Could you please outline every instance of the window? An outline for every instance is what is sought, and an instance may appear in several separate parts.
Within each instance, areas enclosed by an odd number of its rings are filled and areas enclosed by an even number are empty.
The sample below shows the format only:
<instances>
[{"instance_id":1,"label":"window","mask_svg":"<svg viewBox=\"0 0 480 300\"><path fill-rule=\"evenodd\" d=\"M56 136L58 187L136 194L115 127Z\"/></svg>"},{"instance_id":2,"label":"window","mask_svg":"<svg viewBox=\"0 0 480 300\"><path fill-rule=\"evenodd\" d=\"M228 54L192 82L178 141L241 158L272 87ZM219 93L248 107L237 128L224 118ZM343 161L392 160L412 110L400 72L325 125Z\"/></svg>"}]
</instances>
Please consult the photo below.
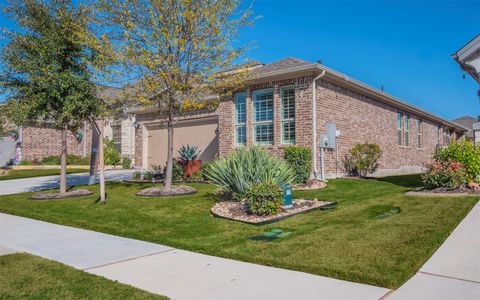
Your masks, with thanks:
<instances>
[{"instance_id":1,"label":"window","mask_svg":"<svg viewBox=\"0 0 480 300\"><path fill-rule=\"evenodd\" d=\"M409 146L409 142L410 128L410 116L407 114L405 114L404 117L404 136L405 146Z\"/></svg>"},{"instance_id":2,"label":"window","mask_svg":"<svg viewBox=\"0 0 480 300\"><path fill-rule=\"evenodd\" d=\"M437 128L437 146L440 146L441 144L441 128L439 125Z\"/></svg>"},{"instance_id":3,"label":"window","mask_svg":"<svg viewBox=\"0 0 480 300\"><path fill-rule=\"evenodd\" d=\"M267 145L273 144L273 138L274 134L273 125L273 89L267 89L253 92L253 115L254 137L254 144Z\"/></svg>"},{"instance_id":4,"label":"window","mask_svg":"<svg viewBox=\"0 0 480 300\"><path fill-rule=\"evenodd\" d=\"M403 113L399 112L397 114L397 135L398 145L402 145L403 143L403 136L402 138L403 132L402 120L403 118Z\"/></svg>"},{"instance_id":5,"label":"window","mask_svg":"<svg viewBox=\"0 0 480 300\"><path fill-rule=\"evenodd\" d=\"M423 121L421 120L417 120L417 148L423 148L423 130L422 125L423 127Z\"/></svg>"},{"instance_id":6,"label":"window","mask_svg":"<svg viewBox=\"0 0 480 300\"><path fill-rule=\"evenodd\" d=\"M115 149L120 153L121 153L121 142L122 138L121 129L121 125L111 126L112 130L112 138L114 145Z\"/></svg>"},{"instance_id":7,"label":"window","mask_svg":"<svg viewBox=\"0 0 480 300\"><path fill-rule=\"evenodd\" d=\"M288 88L281 88L281 128L282 144L295 144L295 90L292 86Z\"/></svg>"},{"instance_id":8,"label":"window","mask_svg":"<svg viewBox=\"0 0 480 300\"><path fill-rule=\"evenodd\" d=\"M448 145L450 142L450 138L451 132L448 130L444 130L444 145Z\"/></svg>"},{"instance_id":9,"label":"window","mask_svg":"<svg viewBox=\"0 0 480 300\"><path fill-rule=\"evenodd\" d=\"M245 146L246 142L246 93L239 93L235 95L235 142L237 146Z\"/></svg>"}]
</instances>

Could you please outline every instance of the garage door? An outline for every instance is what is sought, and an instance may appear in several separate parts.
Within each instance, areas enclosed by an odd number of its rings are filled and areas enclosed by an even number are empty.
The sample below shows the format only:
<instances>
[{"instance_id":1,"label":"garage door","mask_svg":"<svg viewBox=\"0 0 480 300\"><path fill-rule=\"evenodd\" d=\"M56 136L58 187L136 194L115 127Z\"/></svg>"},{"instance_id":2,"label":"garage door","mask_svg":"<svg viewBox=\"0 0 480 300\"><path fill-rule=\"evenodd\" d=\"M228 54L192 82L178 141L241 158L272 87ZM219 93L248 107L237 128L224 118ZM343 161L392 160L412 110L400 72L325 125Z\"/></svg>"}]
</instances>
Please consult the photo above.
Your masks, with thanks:
<instances>
[{"instance_id":1,"label":"garage door","mask_svg":"<svg viewBox=\"0 0 480 300\"><path fill-rule=\"evenodd\" d=\"M179 121L174 128L174 157L178 157L178 151L182 145L188 145L197 146L201 151L200 158L204 163L215 159L218 153L218 118L207 118L192 120ZM151 125L147 127L148 135L147 159L149 169L153 165L158 165L165 166L167 158L167 129L162 125Z\"/></svg>"}]
</instances>

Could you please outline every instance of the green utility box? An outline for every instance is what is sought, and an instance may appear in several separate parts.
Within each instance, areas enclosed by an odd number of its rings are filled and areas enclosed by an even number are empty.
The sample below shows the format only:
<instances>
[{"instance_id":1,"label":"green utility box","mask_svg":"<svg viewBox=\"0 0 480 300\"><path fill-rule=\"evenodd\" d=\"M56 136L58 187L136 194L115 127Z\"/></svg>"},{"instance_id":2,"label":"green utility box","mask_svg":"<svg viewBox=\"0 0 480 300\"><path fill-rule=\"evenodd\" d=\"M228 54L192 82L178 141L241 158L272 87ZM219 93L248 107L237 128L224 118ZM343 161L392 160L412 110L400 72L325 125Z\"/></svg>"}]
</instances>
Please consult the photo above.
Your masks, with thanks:
<instances>
[{"instance_id":1,"label":"green utility box","mask_svg":"<svg viewBox=\"0 0 480 300\"><path fill-rule=\"evenodd\" d=\"M288 209L292 208L293 204L292 189L293 188L289 185L287 184L282 187L283 191L283 207L284 209Z\"/></svg>"}]
</instances>

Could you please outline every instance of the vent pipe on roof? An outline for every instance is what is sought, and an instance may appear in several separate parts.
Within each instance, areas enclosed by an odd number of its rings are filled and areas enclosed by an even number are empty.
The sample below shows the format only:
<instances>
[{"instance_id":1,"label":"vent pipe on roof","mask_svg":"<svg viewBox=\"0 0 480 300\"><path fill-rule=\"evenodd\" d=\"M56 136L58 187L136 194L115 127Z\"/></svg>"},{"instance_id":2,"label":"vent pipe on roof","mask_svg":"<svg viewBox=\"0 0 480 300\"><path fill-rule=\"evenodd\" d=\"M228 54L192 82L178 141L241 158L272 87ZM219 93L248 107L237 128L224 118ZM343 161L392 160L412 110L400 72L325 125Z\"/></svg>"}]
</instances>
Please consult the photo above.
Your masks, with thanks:
<instances>
[{"instance_id":1,"label":"vent pipe on roof","mask_svg":"<svg viewBox=\"0 0 480 300\"><path fill-rule=\"evenodd\" d=\"M318 171L317 164L317 126L316 99L316 81L321 78L326 74L326 70L322 70L324 71L319 75L314 78L312 84L312 159L312 172L311 177L313 178L317 178Z\"/></svg>"}]
</instances>

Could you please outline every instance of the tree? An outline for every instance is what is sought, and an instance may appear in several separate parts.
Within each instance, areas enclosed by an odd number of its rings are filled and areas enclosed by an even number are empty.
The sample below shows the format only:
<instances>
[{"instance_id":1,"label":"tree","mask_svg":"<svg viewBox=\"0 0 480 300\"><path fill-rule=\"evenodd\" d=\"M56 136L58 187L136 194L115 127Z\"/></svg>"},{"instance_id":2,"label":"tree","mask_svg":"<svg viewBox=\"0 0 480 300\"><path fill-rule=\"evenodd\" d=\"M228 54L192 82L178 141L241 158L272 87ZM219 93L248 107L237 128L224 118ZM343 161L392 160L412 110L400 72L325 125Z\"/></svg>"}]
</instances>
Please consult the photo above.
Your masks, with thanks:
<instances>
[{"instance_id":1,"label":"tree","mask_svg":"<svg viewBox=\"0 0 480 300\"><path fill-rule=\"evenodd\" d=\"M220 97L227 95L236 89L240 89L248 73L248 67L231 72L233 63L239 59L246 47L234 47L239 29L252 24L250 7L241 10L241 0L99 0L97 19L101 27L108 30L107 34L111 42L116 45L116 52L128 71L128 79L137 82L138 97L132 97L139 100L137 104L156 107L160 118L164 119L168 133L168 149L166 175L164 189L170 189L172 182L174 127L179 117L190 107L199 107L191 103L202 103L205 95L214 94Z\"/></svg>"},{"instance_id":2,"label":"tree","mask_svg":"<svg viewBox=\"0 0 480 300\"><path fill-rule=\"evenodd\" d=\"M1 52L2 70L0 77L0 86L7 97L7 103L10 119L18 125L23 125L47 123L62 131L60 194L66 192L67 131L75 131L84 121L99 115L103 103L96 97L96 87L92 81L93 67L102 66L101 42L96 39L89 26L87 10L81 7L77 7L68 0L23 0L13 1L5 8L5 14L15 21L19 27L18 32L7 32L9 41Z\"/></svg>"}]
</instances>

